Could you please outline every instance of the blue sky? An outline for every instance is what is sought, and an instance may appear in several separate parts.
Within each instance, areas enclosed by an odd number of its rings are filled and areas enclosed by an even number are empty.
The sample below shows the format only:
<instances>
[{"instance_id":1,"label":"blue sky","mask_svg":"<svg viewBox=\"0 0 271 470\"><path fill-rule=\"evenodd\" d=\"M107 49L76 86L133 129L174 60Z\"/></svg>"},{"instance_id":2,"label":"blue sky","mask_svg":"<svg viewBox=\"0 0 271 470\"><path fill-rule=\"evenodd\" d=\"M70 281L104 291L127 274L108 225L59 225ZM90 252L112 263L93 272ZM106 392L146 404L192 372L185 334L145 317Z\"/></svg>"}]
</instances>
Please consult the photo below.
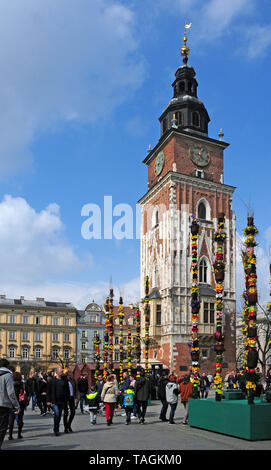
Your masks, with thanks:
<instances>
[{"instance_id":1,"label":"blue sky","mask_svg":"<svg viewBox=\"0 0 271 470\"><path fill-rule=\"evenodd\" d=\"M0 4L0 179L0 256L2 268L0 276L1 291L11 297L42 297L72 302L82 309L92 298L101 303L107 294L111 276L117 297L121 290L125 303L137 300L139 295L139 240L84 240L81 235L81 208L89 202L102 206L105 194L113 197L113 205L126 202L134 208L138 200L147 191L147 170L142 163L149 145L155 146L159 137L159 116L172 96L171 84L176 70L181 63L180 51L185 20L193 22L189 37L190 56L189 62L195 69L198 82L198 95L204 102L210 116L209 136L216 139L221 126L230 146L225 152L225 183L238 187L233 201L237 219L237 230L241 234L246 222L248 204L255 211L255 222L259 229L259 277L263 301L268 297L267 267L271 243L270 200L270 104L271 4L266 0L208 0L204 2L198 0L143 0L130 1L112 0L30 0L9 2L5 0Z\"/></svg>"}]
</instances>

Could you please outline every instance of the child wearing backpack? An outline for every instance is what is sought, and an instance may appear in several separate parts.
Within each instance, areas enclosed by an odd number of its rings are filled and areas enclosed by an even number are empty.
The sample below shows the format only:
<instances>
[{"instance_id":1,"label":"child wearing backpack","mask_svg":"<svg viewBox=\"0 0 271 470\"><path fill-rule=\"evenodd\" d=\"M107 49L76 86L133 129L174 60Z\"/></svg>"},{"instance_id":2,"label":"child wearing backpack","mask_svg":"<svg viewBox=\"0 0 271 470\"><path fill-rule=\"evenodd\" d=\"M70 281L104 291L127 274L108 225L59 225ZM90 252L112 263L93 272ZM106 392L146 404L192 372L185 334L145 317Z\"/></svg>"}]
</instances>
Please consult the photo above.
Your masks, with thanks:
<instances>
[{"instance_id":1,"label":"child wearing backpack","mask_svg":"<svg viewBox=\"0 0 271 470\"><path fill-rule=\"evenodd\" d=\"M123 405L125 409L126 416L126 420L125 424L128 425L131 423L131 414L133 411L134 407L134 403L135 399L134 400L135 394L134 390L131 386L124 391Z\"/></svg>"},{"instance_id":2,"label":"child wearing backpack","mask_svg":"<svg viewBox=\"0 0 271 470\"><path fill-rule=\"evenodd\" d=\"M89 408L90 416L90 423L93 425L97 424L96 423L97 413L99 409L100 401L100 397L97 391L96 392L96 387L97 386L93 385L90 388L90 392L86 396L86 400Z\"/></svg>"}]
</instances>

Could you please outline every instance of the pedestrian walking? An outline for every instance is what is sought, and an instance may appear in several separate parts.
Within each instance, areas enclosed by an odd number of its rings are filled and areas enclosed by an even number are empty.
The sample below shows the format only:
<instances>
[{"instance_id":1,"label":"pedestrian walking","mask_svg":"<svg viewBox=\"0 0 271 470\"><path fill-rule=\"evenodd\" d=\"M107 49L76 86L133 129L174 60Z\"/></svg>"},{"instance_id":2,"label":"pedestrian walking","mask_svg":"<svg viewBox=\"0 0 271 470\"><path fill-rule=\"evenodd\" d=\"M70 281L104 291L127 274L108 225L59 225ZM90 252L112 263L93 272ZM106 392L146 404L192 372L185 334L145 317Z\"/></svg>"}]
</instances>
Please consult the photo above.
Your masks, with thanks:
<instances>
[{"instance_id":1,"label":"pedestrian walking","mask_svg":"<svg viewBox=\"0 0 271 470\"><path fill-rule=\"evenodd\" d=\"M47 374L43 373L39 379L37 383L37 406L39 407L41 416L45 416L47 413L47 388L48 384L47 379Z\"/></svg>"},{"instance_id":2,"label":"pedestrian walking","mask_svg":"<svg viewBox=\"0 0 271 470\"><path fill-rule=\"evenodd\" d=\"M136 379L135 388L135 393L137 404L137 410L139 422L140 424L144 424L145 422L145 417L147 409L148 401L151 391L150 385L150 381L145 377L145 373L144 369L140 369L140 377Z\"/></svg>"},{"instance_id":3,"label":"pedestrian walking","mask_svg":"<svg viewBox=\"0 0 271 470\"><path fill-rule=\"evenodd\" d=\"M15 420L16 418L18 429L18 433L17 438L23 438L22 433L22 429L24 424L23 419L25 409L29 403L26 392L26 388L21 376L20 372L14 372L13 374L14 388L15 394L19 404L19 414L15 410L11 410L9 417L9 440L13 440L13 431Z\"/></svg>"},{"instance_id":4,"label":"pedestrian walking","mask_svg":"<svg viewBox=\"0 0 271 470\"><path fill-rule=\"evenodd\" d=\"M88 380L86 375L85 374L81 374L81 375L77 381L77 387L79 394L79 398L80 408L82 415L84 412L84 405L86 405L86 394L88 390Z\"/></svg>"},{"instance_id":5,"label":"pedestrian walking","mask_svg":"<svg viewBox=\"0 0 271 470\"><path fill-rule=\"evenodd\" d=\"M131 415L133 411L134 405L134 400L135 392L133 388L134 387L129 386L124 392L123 404L125 411L126 416L126 420L125 424L128 425L131 423Z\"/></svg>"},{"instance_id":6,"label":"pedestrian walking","mask_svg":"<svg viewBox=\"0 0 271 470\"><path fill-rule=\"evenodd\" d=\"M201 398L205 398L205 400L208 396L210 384L209 380L205 373L202 373L201 377L200 375L200 380L199 384L200 394Z\"/></svg>"},{"instance_id":7,"label":"pedestrian walking","mask_svg":"<svg viewBox=\"0 0 271 470\"><path fill-rule=\"evenodd\" d=\"M115 383L115 378L113 375L109 375L105 384L102 391L101 398L105 405L106 411L106 415L107 425L109 426L114 423L113 422L114 410L117 402L117 398L119 394L118 386Z\"/></svg>"},{"instance_id":8,"label":"pedestrian walking","mask_svg":"<svg viewBox=\"0 0 271 470\"><path fill-rule=\"evenodd\" d=\"M95 425L97 421L97 414L99 409L100 403L100 397L97 391L96 385L92 385L89 392L86 396L87 404L89 410L90 416L90 424Z\"/></svg>"},{"instance_id":9,"label":"pedestrian walking","mask_svg":"<svg viewBox=\"0 0 271 470\"><path fill-rule=\"evenodd\" d=\"M181 401L184 407L185 411L184 420L183 418L182 424L187 425L188 423L188 400L193 397L193 385L191 381L190 380L190 376L186 375L179 386L179 390L181 395Z\"/></svg>"},{"instance_id":10,"label":"pedestrian walking","mask_svg":"<svg viewBox=\"0 0 271 470\"><path fill-rule=\"evenodd\" d=\"M63 372L63 374L66 381L67 379L69 390L69 395L67 400L65 403L63 421L64 423L65 433L69 432L73 432L71 425L75 416L76 404L78 402L77 393L77 386L76 381L75 381L69 368L65 368Z\"/></svg>"},{"instance_id":11,"label":"pedestrian walking","mask_svg":"<svg viewBox=\"0 0 271 470\"><path fill-rule=\"evenodd\" d=\"M166 397L166 386L169 381L168 375L167 373L163 373L163 374L160 378L158 384L158 399L162 402L162 406L159 419L164 422L166 422L169 420L166 418L166 414L168 409L168 403Z\"/></svg>"},{"instance_id":12,"label":"pedestrian walking","mask_svg":"<svg viewBox=\"0 0 271 470\"><path fill-rule=\"evenodd\" d=\"M177 381L177 377L174 375L170 375L169 380L165 387L166 396L166 400L170 407L170 411L169 420L168 424L171 425L176 424L174 420L174 417L177 406L178 400L178 396L180 392L178 388Z\"/></svg>"},{"instance_id":13,"label":"pedestrian walking","mask_svg":"<svg viewBox=\"0 0 271 470\"><path fill-rule=\"evenodd\" d=\"M8 369L9 363L6 359L0 359L0 449L1 451L2 444L8 428L9 422L9 416L12 408L17 415L20 411L20 408L18 400L15 393L14 386L13 377L11 371Z\"/></svg>"},{"instance_id":14,"label":"pedestrian walking","mask_svg":"<svg viewBox=\"0 0 271 470\"><path fill-rule=\"evenodd\" d=\"M58 368L56 372L56 376L51 379L48 383L47 392L47 404L53 408L54 414L54 427L53 429L55 436L60 436L59 430L62 414L69 398L69 389L68 382L63 375L63 368ZM67 433L69 432L66 428L65 431Z\"/></svg>"}]
</instances>

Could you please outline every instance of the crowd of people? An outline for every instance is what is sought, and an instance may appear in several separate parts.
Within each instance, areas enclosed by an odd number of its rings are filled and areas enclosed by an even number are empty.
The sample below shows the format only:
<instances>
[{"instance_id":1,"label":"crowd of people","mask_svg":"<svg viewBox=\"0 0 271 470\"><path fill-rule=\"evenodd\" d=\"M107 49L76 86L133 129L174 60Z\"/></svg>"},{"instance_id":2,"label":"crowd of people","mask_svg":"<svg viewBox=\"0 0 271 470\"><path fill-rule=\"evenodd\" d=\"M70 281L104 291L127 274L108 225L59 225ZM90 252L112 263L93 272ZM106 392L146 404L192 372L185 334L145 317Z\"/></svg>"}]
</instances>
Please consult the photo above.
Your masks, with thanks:
<instances>
[{"instance_id":1,"label":"crowd of people","mask_svg":"<svg viewBox=\"0 0 271 470\"><path fill-rule=\"evenodd\" d=\"M153 398L160 400L161 404L159 419L171 425L175 424L174 418L178 402L182 404L184 411L183 425L188 425L188 401L193 395L193 385L191 381L191 373L181 377L163 372L159 378L145 375L144 369L139 370L139 375L130 375L127 371L123 373L123 379L121 383L117 382L116 375L110 374L105 381L103 375L99 375L95 384L89 386L88 377L83 374L76 381L68 369L57 368L56 372L44 373L33 373L26 380L19 372L13 371L6 359L0 359L0 449L7 433L9 441L13 439L14 426L17 422L17 438L21 440L24 423L24 412L30 405L33 412L37 408L40 412L40 416L53 415L53 432L55 436L59 436L61 419L63 415L64 433L72 433L72 423L78 406L82 414L89 413L91 425L95 425L99 416L105 416L107 426L111 426L118 409L125 418L125 424L130 425L132 418L144 426L149 400ZM237 388L244 390L245 386L244 373L237 371L232 371L224 378L224 384L228 389ZM199 398L206 399L214 381L211 374L201 373L199 383ZM258 392L271 389L271 367L265 376L259 372Z\"/></svg>"}]
</instances>

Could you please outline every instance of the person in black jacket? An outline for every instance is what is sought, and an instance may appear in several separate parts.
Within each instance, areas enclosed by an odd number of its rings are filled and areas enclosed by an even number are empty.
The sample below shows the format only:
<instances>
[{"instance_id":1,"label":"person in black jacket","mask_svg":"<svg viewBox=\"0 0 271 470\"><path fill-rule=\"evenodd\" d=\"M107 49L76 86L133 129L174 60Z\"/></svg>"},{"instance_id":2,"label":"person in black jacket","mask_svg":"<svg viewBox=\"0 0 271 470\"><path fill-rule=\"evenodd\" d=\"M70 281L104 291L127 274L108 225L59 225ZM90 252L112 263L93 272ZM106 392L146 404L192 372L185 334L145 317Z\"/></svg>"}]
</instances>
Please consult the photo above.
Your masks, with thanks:
<instances>
[{"instance_id":1,"label":"person in black jacket","mask_svg":"<svg viewBox=\"0 0 271 470\"><path fill-rule=\"evenodd\" d=\"M84 405L86 405L86 394L88 390L88 380L86 375L85 374L81 374L80 378L77 381L77 386L79 394L80 408L82 414L84 413L83 406Z\"/></svg>"},{"instance_id":2,"label":"person in black jacket","mask_svg":"<svg viewBox=\"0 0 271 470\"><path fill-rule=\"evenodd\" d=\"M56 437L60 435L59 431L59 427L63 410L67 404L70 395L68 382L65 377L63 377L63 368L58 368L56 372L56 377L54 377L48 382L47 393L47 404L53 408L54 414L54 433Z\"/></svg>"},{"instance_id":3,"label":"person in black jacket","mask_svg":"<svg viewBox=\"0 0 271 470\"><path fill-rule=\"evenodd\" d=\"M68 383L69 389L69 397L64 409L64 415L63 419L64 423L65 433L72 432L73 432L71 425L75 415L75 411L76 407L75 403L78 401L77 396L77 385L75 381L69 368L65 368L67 369L64 369L64 376L66 379Z\"/></svg>"},{"instance_id":4,"label":"person in black jacket","mask_svg":"<svg viewBox=\"0 0 271 470\"><path fill-rule=\"evenodd\" d=\"M159 378L158 387L158 397L162 404L162 406L159 419L164 422L167 422L168 420L166 417L166 415L168 407L168 403L166 399L166 386L169 381L168 374L164 373L160 379Z\"/></svg>"},{"instance_id":5,"label":"person in black jacket","mask_svg":"<svg viewBox=\"0 0 271 470\"><path fill-rule=\"evenodd\" d=\"M150 383L149 379L145 377L145 372L143 368L141 371L140 369L140 377L136 379L135 386L135 395L137 403L137 407L138 417L140 424L144 424L145 420L145 416L147 408L148 400L149 399L151 390Z\"/></svg>"},{"instance_id":6,"label":"person in black jacket","mask_svg":"<svg viewBox=\"0 0 271 470\"><path fill-rule=\"evenodd\" d=\"M208 397L209 389L210 384L208 379L205 373L202 373L201 377L200 375L200 382L199 386L200 390L201 398L206 398Z\"/></svg>"},{"instance_id":7,"label":"person in black jacket","mask_svg":"<svg viewBox=\"0 0 271 470\"><path fill-rule=\"evenodd\" d=\"M28 400L26 396L27 401L23 400L21 400L21 395L26 394L26 389L25 385L22 380L21 374L18 372L14 372L13 374L14 388L15 394L17 399L19 403L20 410L18 414L17 413L18 434L17 438L23 438L22 434L21 434L24 423L23 422L23 418L25 409L28 403ZM9 417L9 440L13 439L13 436L12 438L14 423L16 418L16 414L14 410L12 410Z\"/></svg>"},{"instance_id":8,"label":"person in black jacket","mask_svg":"<svg viewBox=\"0 0 271 470\"><path fill-rule=\"evenodd\" d=\"M47 384L48 386L47 378L47 374L43 373L39 379L37 383L37 404L40 410L40 415L44 417L47 413Z\"/></svg>"}]
</instances>

